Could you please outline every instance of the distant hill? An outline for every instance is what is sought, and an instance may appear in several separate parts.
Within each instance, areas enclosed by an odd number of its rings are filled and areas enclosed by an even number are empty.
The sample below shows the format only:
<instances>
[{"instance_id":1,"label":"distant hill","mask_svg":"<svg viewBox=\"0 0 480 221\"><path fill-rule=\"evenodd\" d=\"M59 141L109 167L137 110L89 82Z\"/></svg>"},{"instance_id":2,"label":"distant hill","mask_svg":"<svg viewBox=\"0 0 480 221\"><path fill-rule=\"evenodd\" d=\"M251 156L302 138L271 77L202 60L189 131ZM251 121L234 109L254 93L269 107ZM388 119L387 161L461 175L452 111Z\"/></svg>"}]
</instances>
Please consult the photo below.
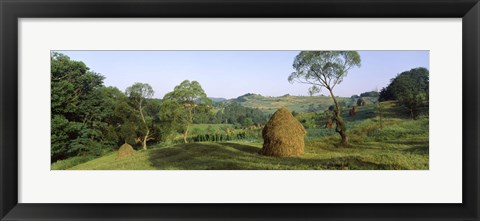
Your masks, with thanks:
<instances>
[{"instance_id":1,"label":"distant hill","mask_svg":"<svg viewBox=\"0 0 480 221\"><path fill-rule=\"evenodd\" d=\"M223 101L224 102L239 102L243 106L253 108L257 108L265 112L270 114L274 112L281 107L285 107L292 111L299 112L315 112L323 110L327 110L329 106L334 104L332 99L328 96L294 96L287 94L282 96L276 97L268 97L257 94L252 93L248 93L243 95L236 98ZM356 100L357 99L341 97L336 98L345 106L353 105Z\"/></svg>"},{"instance_id":2,"label":"distant hill","mask_svg":"<svg viewBox=\"0 0 480 221\"><path fill-rule=\"evenodd\" d=\"M208 98L215 102L220 102L228 100L225 98L220 98L210 97Z\"/></svg>"},{"instance_id":3,"label":"distant hill","mask_svg":"<svg viewBox=\"0 0 480 221\"><path fill-rule=\"evenodd\" d=\"M238 102L244 102L248 100L255 99L263 97L262 95L258 94L251 93L247 93L247 94L242 95L234 99L231 99Z\"/></svg>"}]
</instances>

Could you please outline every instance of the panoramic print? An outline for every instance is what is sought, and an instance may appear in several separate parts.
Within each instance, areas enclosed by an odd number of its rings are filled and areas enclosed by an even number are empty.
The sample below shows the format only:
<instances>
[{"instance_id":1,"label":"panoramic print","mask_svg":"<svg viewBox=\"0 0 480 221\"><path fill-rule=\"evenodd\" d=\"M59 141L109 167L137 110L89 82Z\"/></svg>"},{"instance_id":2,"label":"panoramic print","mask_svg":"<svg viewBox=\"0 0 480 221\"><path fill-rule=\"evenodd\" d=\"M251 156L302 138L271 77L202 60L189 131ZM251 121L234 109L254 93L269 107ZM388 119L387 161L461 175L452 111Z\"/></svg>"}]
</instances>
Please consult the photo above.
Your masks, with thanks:
<instances>
[{"instance_id":1,"label":"panoramic print","mask_svg":"<svg viewBox=\"0 0 480 221\"><path fill-rule=\"evenodd\" d=\"M50 56L51 64L51 170L429 170L429 51L353 51L52 51Z\"/></svg>"}]
</instances>

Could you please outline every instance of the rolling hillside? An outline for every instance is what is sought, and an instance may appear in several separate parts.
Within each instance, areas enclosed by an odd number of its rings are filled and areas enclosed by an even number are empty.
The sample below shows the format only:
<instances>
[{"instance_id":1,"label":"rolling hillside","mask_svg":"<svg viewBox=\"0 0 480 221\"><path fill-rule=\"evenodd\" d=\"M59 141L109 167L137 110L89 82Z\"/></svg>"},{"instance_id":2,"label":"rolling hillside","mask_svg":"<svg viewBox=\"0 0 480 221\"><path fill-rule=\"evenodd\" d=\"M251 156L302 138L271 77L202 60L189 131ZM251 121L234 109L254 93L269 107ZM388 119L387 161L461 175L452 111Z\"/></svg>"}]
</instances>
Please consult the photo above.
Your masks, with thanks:
<instances>
[{"instance_id":1,"label":"rolling hillside","mask_svg":"<svg viewBox=\"0 0 480 221\"><path fill-rule=\"evenodd\" d=\"M404 109L393 102L382 103L383 109L381 121L376 113L374 105L359 108L357 116L345 116L351 143L351 148L338 148L336 145L340 139L333 129L318 128L314 129L308 129L305 146L305 154L300 157L287 157L283 158L263 156L258 153L262 145L262 141L252 142L205 142L152 147L146 151L137 151L133 157L119 160L116 159L116 152L107 155L66 169L83 170L108 170L112 169L123 170L204 170L208 169L221 170L248 170L252 169L273 170L289 170L294 169L307 170L311 169L324 170L348 169L353 170L395 169L400 170L427 170L429 163L428 118L424 117L414 120L410 120ZM52 169L59 165L53 164Z\"/></svg>"},{"instance_id":2,"label":"rolling hillside","mask_svg":"<svg viewBox=\"0 0 480 221\"><path fill-rule=\"evenodd\" d=\"M253 108L258 108L266 113L271 114L281 107L285 107L292 111L299 112L313 112L322 110L326 110L331 105L333 105L333 101L330 97L326 96L296 96L286 95L278 97L269 97L256 94L249 93L238 97L239 98L222 101L223 102L239 102L243 106ZM343 102L344 106L354 105L352 104L357 100L343 97L338 97L339 102Z\"/></svg>"}]
</instances>

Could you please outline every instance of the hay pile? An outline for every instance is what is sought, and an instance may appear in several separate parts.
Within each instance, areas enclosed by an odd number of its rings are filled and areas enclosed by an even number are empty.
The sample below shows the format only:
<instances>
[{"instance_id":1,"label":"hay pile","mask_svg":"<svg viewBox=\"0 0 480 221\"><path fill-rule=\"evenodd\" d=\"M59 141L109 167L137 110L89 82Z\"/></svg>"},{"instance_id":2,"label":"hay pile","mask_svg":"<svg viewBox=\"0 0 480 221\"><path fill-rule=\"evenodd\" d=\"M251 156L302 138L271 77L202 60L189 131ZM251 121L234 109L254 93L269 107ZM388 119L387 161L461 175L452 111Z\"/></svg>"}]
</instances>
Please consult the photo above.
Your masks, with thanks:
<instances>
[{"instance_id":1,"label":"hay pile","mask_svg":"<svg viewBox=\"0 0 480 221\"><path fill-rule=\"evenodd\" d=\"M115 159L120 159L131 156L135 153L135 151L132 146L127 143L124 143L119 149L117 154L117 158Z\"/></svg>"},{"instance_id":2,"label":"hay pile","mask_svg":"<svg viewBox=\"0 0 480 221\"><path fill-rule=\"evenodd\" d=\"M332 118L328 118L326 123L325 128L329 128L329 129L333 128L333 122Z\"/></svg>"},{"instance_id":3,"label":"hay pile","mask_svg":"<svg viewBox=\"0 0 480 221\"><path fill-rule=\"evenodd\" d=\"M264 140L263 148L261 149L260 153L264 155L271 156L296 156L304 154L304 136L306 135L306 131L303 126L291 113L287 108L282 107L273 114L269 121L265 126L262 131L262 136Z\"/></svg>"},{"instance_id":4,"label":"hay pile","mask_svg":"<svg viewBox=\"0 0 480 221\"><path fill-rule=\"evenodd\" d=\"M357 106L353 106L349 111L349 116L355 116L357 111Z\"/></svg>"}]
</instances>

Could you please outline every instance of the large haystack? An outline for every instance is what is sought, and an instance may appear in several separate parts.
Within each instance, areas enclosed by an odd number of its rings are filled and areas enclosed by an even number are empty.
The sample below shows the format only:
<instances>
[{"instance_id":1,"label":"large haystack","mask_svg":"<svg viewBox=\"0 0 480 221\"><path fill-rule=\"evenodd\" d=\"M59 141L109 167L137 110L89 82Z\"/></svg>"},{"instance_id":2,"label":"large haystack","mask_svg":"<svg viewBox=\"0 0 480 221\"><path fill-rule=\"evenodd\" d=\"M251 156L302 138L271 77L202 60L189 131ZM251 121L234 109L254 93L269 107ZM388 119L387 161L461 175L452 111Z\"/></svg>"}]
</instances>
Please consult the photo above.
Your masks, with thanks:
<instances>
[{"instance_id":1,"label":"large haystack","mask_svg":"<svg viewBox=\"0 0 480 221\"><path fill-rule=\"evenodd\" d=\"M262 132L262 136L264 140L263 148L261 150L261 154L269 156L296 156L304 154L304 136L306 135L306 131L303 126L291 113L288 109L283 107L276 111L265 126Z\"/></svg>"},{"instance_id":2,"label":"large haystack","mask_svg":"<svg viewBox=\"0 0 480 221\"><path fill-rule=\"evenodd\" d=\"M131 156L135 153L135 151L132 146L127 143L124 143L119 149L117 154L117 158L115 159L120 159Z\"/></svg>"}]
</instances>

